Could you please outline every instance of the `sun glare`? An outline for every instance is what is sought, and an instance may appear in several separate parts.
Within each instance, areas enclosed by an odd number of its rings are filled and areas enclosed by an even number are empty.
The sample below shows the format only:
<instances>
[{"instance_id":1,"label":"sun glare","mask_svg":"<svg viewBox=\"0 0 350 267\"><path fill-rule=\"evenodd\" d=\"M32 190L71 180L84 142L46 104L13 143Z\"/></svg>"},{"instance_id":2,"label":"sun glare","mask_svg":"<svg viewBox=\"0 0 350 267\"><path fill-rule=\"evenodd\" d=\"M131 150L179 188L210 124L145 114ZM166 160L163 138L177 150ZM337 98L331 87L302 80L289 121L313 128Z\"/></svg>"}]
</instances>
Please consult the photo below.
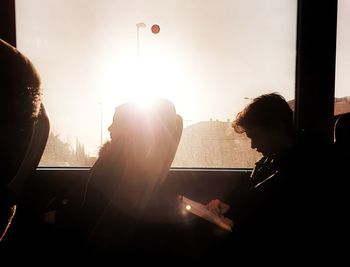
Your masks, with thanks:
<instances>
[{"instance_id":1,"label":"sun glare","mask_svg":"<svg viewBox=\"0 0 350 267\"><path fill-rule=\"evenodd\" d=\"M143 108L149 108L154 104L154 100L158 98L165 98L171 101L175 104L181 104L181 99L187 98L192 87L190 77L185 66L185 61L176 55L170 55L154 48L148 50L144 49L144 56L139 63L133 56L134 50L130 48L124 48L123 53L118 54L118 58L108 57L100 63L100 74L98 78L101 83L100 97L105 109L114 110L115 107L126 102L136 102Z\"/></svg>"},{"instance_id":2,"label":"sun glare","mask_svg":"<svg viewBox=\"0 0 350 267\"><path fill-rule=\"evenodd\" d=\"M135 102L141 109L148 110L153 109L151 108L155 105L156 101L156 98L152 97L145 97L147 98L140 99L136 99Z\"/></svg>"}]
</instances>

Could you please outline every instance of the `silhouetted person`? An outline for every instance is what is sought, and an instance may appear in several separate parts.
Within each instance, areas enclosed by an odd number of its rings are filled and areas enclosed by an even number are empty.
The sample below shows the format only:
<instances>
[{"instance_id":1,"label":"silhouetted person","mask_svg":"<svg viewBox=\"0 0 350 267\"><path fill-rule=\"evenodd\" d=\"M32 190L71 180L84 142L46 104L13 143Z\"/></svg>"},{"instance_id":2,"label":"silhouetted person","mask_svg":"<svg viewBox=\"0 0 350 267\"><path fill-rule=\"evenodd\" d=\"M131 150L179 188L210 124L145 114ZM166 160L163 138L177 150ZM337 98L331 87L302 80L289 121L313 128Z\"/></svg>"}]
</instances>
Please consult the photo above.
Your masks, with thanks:
<instances>
[{"instance_id":1,"label":"silhouetted person","mask_svg":"<svg viewBox=\"0 0 350 267\"><path fill-rule=\"evenodd\" d=\"M13 195L8 189L8 185L15 176L23 159L27 149L32 130L34 120L38 117L41 103L41 84L39 76L35 68L28 58L11 45L0 39L0 77L1 97L2 101L0 114L1 118L1 161L0 196L0 241L4 236L9 226L16 211L16 201Z\"/></svg>"},{"instance_id":2,"label":"silhouetted person","mask_svg":"<svg viewBox=\"0 0 350 267\"><path fill-rule=\"evenodd\" d=\"M235 224L234 237L231 239L236 248L246 252L255 253L272 251L276 252L290 253L287 247L295 241L300 241L297 237L304 238L302 228L308 224L303 225L306 220L304 206L308 204L304 201L307 194L312 192L307 185L307 174L306 155L298 145L293 123L293 112L284 98L276 93L262 95L256 98L239 113L231 125L237 133L245 133L251 142L251 147L264 155L256 164L250 178L250 185L241 199L234 199L235 203L230 203L232 207L228 217L232 218ZM221 210L220 201L215 200L208 203L208 209L220 214L228 209ZM295 251L297 255L301 246L298 242L298 247Z\"/></svg>"},{"instance_id":3,"label":"silhouetted person","mask_svg":"<svg viewBox=\"0 0 350 267\"><path fill-rule=\"evenodd\" d=\"M245 133L251 141L251 147L264 155L257 163L251 175L255 187L262 186L278 172L283 171L283 167L292 166L289 157L293 156L294 151L297 143L293 120L293 112L283 97L276 93L258 96L242 111L238 114L232 125L234 129L237 133Z\"/></svg>"},{"instance_id":4,"label":"silhouetted person","mask_svg":"<svg viewBox=\"0 0 350 267\"><path fill-rule=\"evenodd\" d=\"M162 187L176 152L182 131L182 119L176 112L174 105L167 100L161 99L148 109L144 109L133 103L127 103L117 107L113 118L113 122L109 128L111 139L101 148L98 159L92 168L83 206L78 225L82 235L82 241L83 255L80 260L89 262L96 257L105 261L119 261L123 258L133 262L143 259L150 261L157 261L160 254L166 252L175 254L175 250L166 250L172 243L165 241L168 232L174 237L182 239L173 231L177 231L171 225L178 223L182 220L177 208L177 192L162 192Z\"/></svg>"}]
</instances>

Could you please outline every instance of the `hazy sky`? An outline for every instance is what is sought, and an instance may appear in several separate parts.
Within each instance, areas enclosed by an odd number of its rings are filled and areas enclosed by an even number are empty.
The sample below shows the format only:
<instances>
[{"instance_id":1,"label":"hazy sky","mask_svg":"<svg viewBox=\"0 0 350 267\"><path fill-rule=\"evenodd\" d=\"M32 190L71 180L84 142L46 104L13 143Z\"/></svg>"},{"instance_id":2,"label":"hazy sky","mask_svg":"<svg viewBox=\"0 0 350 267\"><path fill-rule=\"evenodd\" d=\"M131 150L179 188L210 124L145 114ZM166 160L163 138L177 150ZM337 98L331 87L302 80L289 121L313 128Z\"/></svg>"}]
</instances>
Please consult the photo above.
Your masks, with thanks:
<instances>
[{"instance_id":1,"label":"hazy sky","mask_svg":"<svg viewBox=\"0 0 350 267\"><path fill-rule=\"evenodd\" d=\"M159 96L168 98L174 102L186 125L211 119L230 120L251 98L263 93L278 91L289 100L294 98L295 77L296 21L297 0L146 0L16 0L18 47L30 57L42 76L44 91L44 102L49 113L53 131L61 136L63 140L73 144L77 136L90 154L96 153L100 140L101 107L103 111L103 140L109 137L107 129L112 119L114 107L123 102L148 96ZM344 42L337 42L342 54L341 66L349 66L349 33ZM350 82L337 76L337 95L349 95L344 89ZM350 17L348 0L339 0L339 6L347 6L347 10L339 13L344 17ZM137 26L139 22L146 23L146 28L139 28L139 65L137 54ZM339 23L339 29L344 36L349 21ZM154 24L160 24L160 34L153 34L150 27Z\"/></svg>"}]
</instances>

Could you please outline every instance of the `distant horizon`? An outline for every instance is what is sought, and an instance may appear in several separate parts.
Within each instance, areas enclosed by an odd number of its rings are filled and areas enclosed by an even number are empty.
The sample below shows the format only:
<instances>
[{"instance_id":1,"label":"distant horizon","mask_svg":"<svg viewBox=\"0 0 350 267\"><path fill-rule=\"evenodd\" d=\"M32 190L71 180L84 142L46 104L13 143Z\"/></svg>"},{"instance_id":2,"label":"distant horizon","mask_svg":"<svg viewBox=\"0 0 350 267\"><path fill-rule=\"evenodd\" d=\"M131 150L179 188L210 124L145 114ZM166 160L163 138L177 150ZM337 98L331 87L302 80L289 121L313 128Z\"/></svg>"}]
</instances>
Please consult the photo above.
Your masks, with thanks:
<instances>
[{"instance_id":1,"label":"distant horizon","mask_svg":"<svg viewBox=\"0 0 350 267\"><path fill-rule=\"evenodd\" d=\"M189 127L196 126L197 124L211 122L215 122L226 123L231 124L234 119L234 115L233 117L223 120L215 118L210 118L207 120L198 121L190 124L184 125L184 129L188 128ZM338 103L343 101L344 100L349 100L345 102L349 104L348 105L344 110L344 107L340 107L338 112L337 113L337 108L338 106L335 105L335 112L334 114L335 116L345 112L346 113L350 112L350 96L345 96L343 97L335 97L335 103ZM97 153L93 154L87 153L88 156L96 158L97 157ZM293 103L296 99L286 100L289 104ZM70 144L71 149L74 150L75 145ZM51 131L51 133L58 135L60 134ZM79 135L74 138L78 138L79 142L80 143ZM294 110L294 105L290 107ZM108 139L105 139L104 143L108 141ZM61 141L65 142L67 141L63 140ZM81 143L82 144L85 146L85 144Z\"/></svg>"}]
</instances>

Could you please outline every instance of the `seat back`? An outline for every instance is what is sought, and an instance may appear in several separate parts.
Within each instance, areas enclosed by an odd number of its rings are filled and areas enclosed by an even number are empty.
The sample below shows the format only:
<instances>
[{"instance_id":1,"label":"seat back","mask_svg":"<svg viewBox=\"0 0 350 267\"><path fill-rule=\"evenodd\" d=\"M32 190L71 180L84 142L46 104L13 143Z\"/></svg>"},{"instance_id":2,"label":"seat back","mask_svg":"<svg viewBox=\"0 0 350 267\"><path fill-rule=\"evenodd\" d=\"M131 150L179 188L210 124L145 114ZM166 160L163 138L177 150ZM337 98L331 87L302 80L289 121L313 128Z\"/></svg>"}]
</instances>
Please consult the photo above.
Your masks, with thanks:
<instances>
[{"instance_id":1,"label":"seat back","mask_svg":"<svg viewBox=\"0 0 350 267\"><path fill-rule=\"evenodd\" d=\"M158 99L150 110L143 110L133 104L126 104L116 112L118 118L120 119L118 125L120 129L121 143L120 150L122 151L120 159L114 162L121 165L120 170L123 170L118 175L120 180L118 197L121 197L131 190L135 189L135 194L128 194L127 201L131 201L130 198L135 198L131 202L143 203L145 206L151 200L154 193L163 183L168 174L171 165L176 153L183 129L182 118L176 114L175 106L170 101L163 99ZM143 205L138 206L142 210Z\"/></svg>"},{"instance_id":2,"label":"seat back","mask_svg":"<svg viewBox=\"0 0 350 267\"><path fill-rule=\"evenodd\" d=\"M350 153L350 113L346 113L339 116L335 123L334 131L335 137L335 151L338 156L345 156Z\"/></svg>"},{"instance_id":3,"label":"seat back","mask_svg":"<svg viewBox=\"0 0 350 267\"><path fill-rule=\"evenodd\" d=\"M91 174L85 195L84 208L89 214L93 208L98 213L102 210L106 210L106 206L110 206L110 213L114 214L118 210L135 217L154 217L152 208L154 204L158 205L159 191L165 181L178 146L183 128L181 117L176 114L175 106L169 101L160 99L150 109L144 110L134 103L127 103L117 107L113 123L112 142L106 144L109 149L102 153L91 170Z\"/></svg>"},{"instance_id":4,"label":"seat back","mask_svg":"<svg viewBox=\"0 0 350 267\"><path fill-rule=\"evenodd\" d=\"M43 153L49 136L50 126L49 119L43 104L41 104L40 113L38 117L34 122L29 142L25 155L17 172L15 176L12 180L8 185L8 190L15 198L19 198L25 185L29 178L35 170L39 163Z\"/></svg>"}]
</instances>

